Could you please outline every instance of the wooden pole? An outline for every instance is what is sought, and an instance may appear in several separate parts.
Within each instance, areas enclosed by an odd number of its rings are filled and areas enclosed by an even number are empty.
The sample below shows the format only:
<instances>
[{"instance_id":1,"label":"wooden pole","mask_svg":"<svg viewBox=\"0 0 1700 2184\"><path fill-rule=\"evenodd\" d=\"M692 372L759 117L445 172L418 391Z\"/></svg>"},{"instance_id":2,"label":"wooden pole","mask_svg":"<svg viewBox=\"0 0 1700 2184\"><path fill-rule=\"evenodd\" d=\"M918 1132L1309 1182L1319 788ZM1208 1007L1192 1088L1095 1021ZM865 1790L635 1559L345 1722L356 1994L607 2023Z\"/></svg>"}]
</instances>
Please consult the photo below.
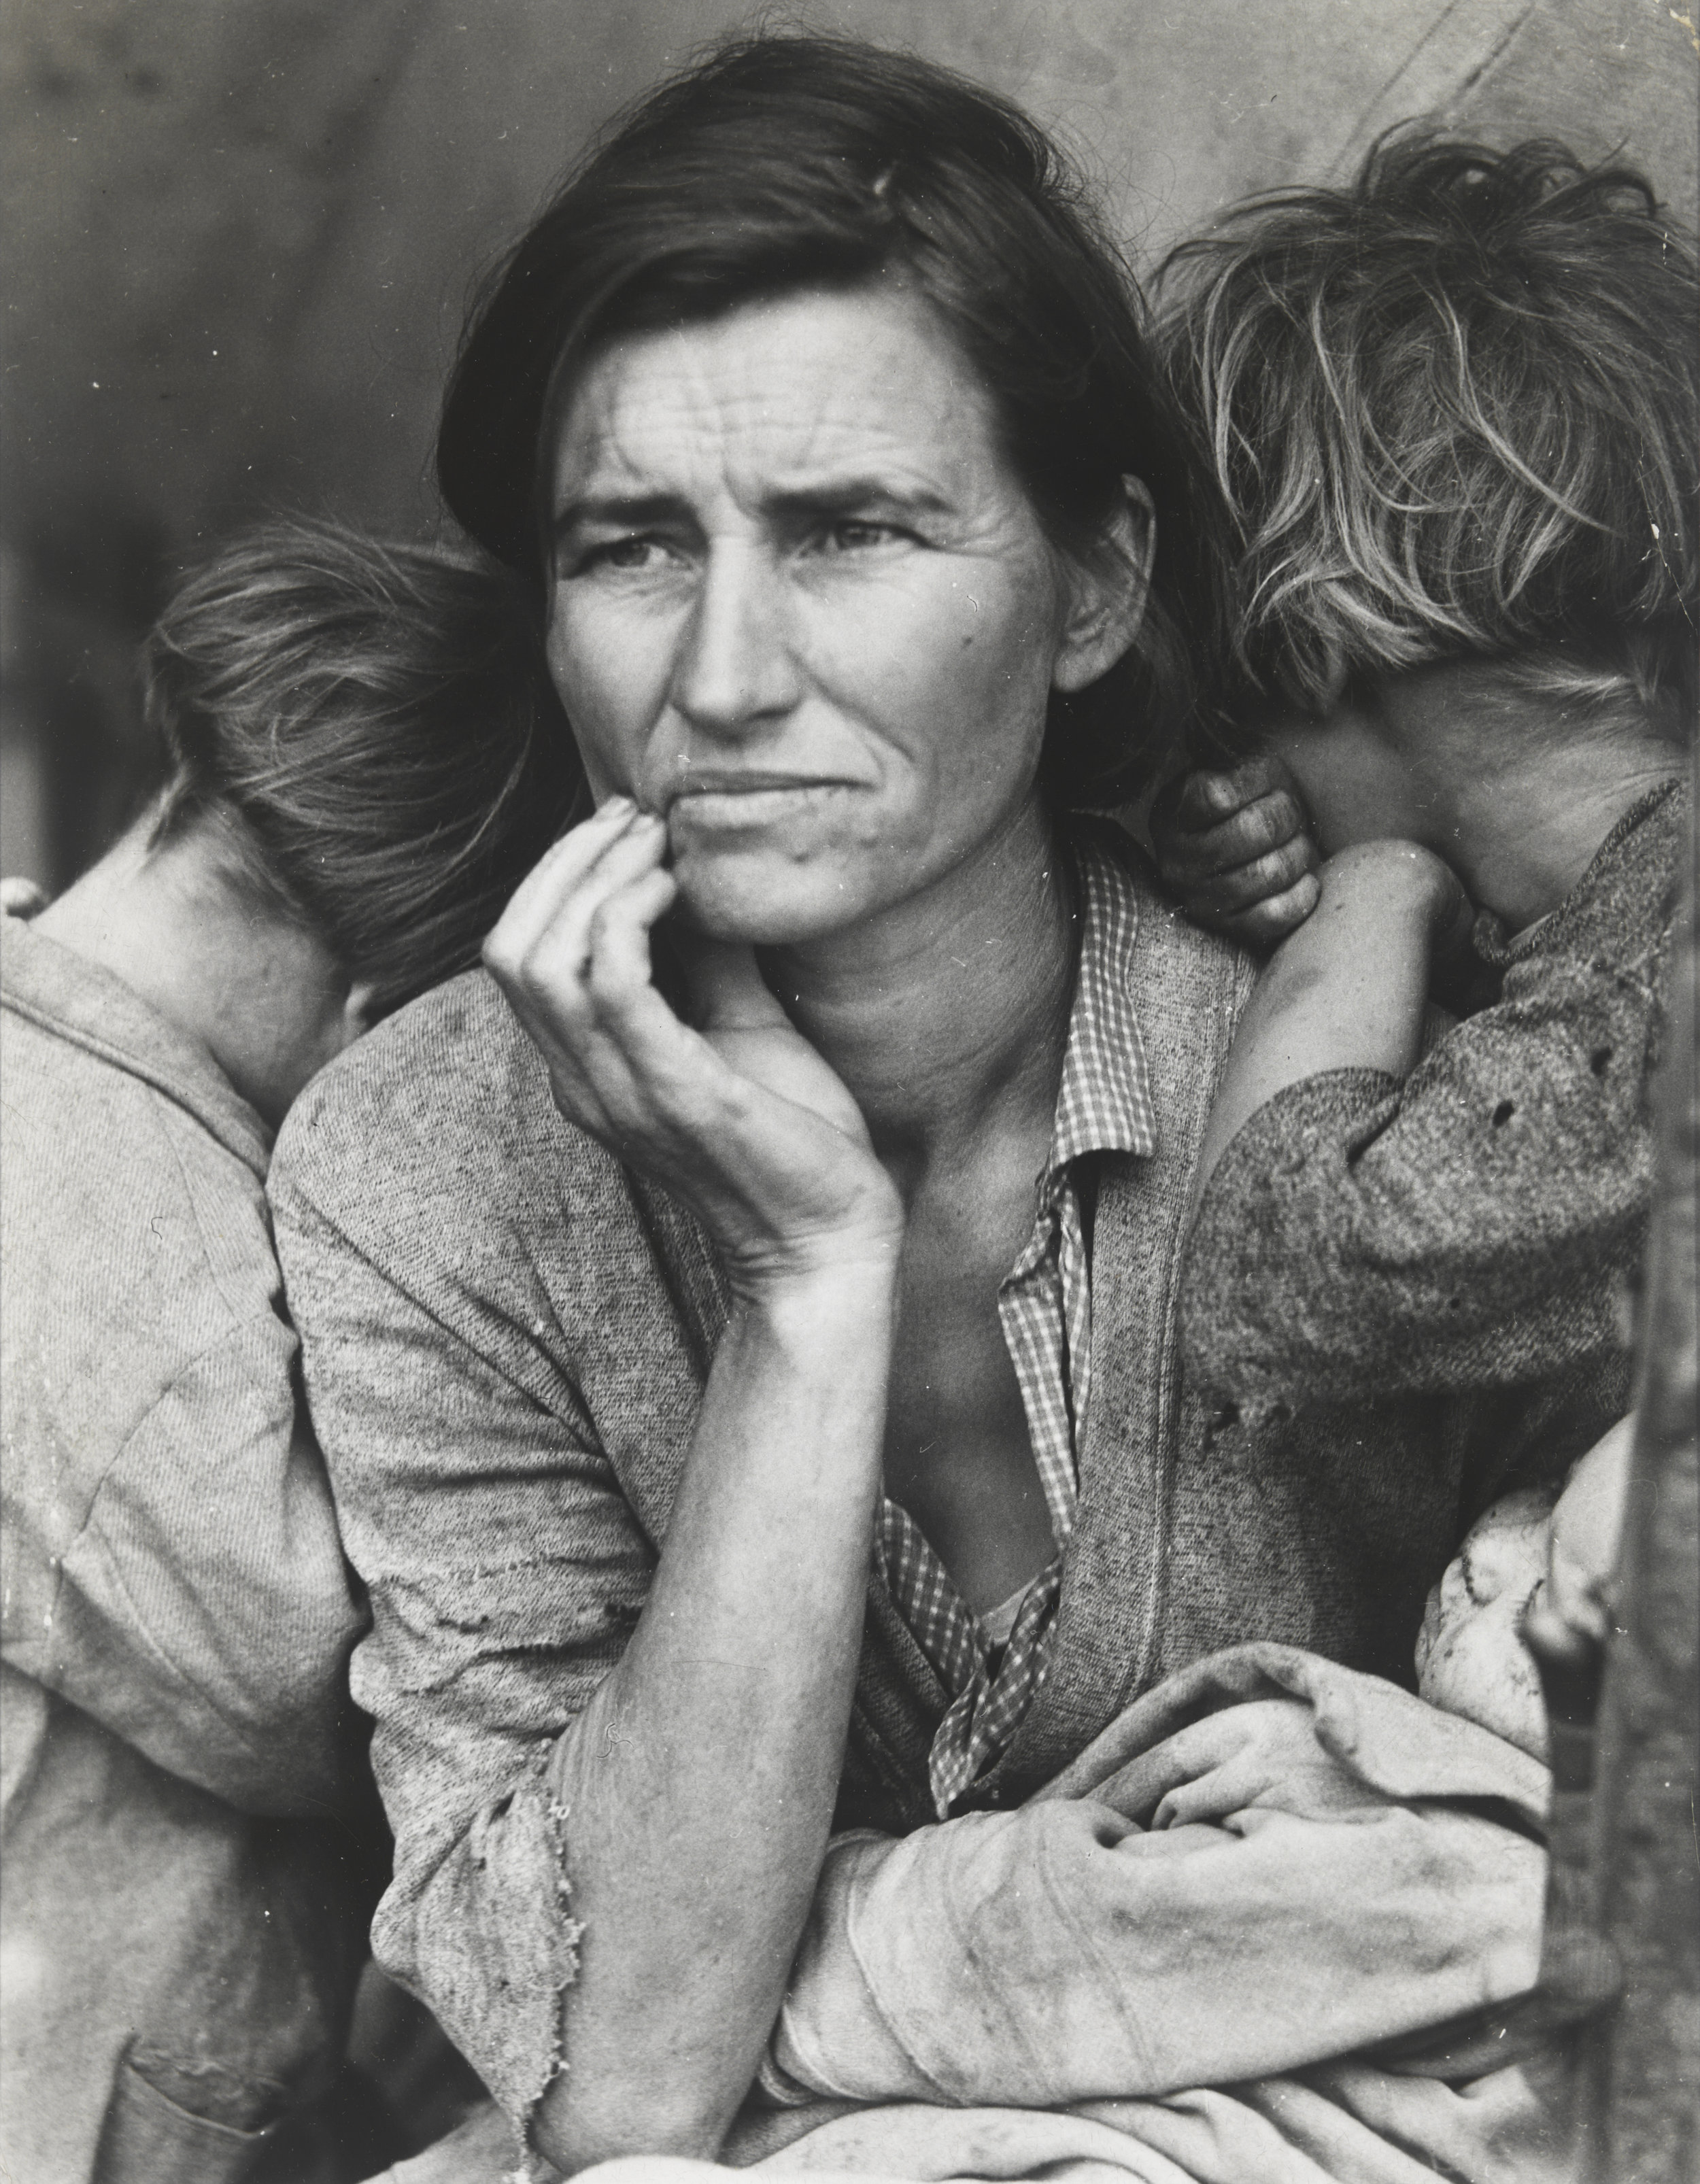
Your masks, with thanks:
<instances>
[{"instance_id":1,"label":"wooden pole","mask_svg":"<svg viewBox=\"0 0 1700 2184\"><path fill-rule=\"evenodd\" d=\"M1600 1687L1591 1797L1575 1765L1565 1787L1566 1734L1555 1726L1554 1913L1543 1982L1561 1985L1593 1937L1565 1930L1563 1911L1586 1908L1586 1924L1614 1950L1623 1977L1620 2003L1581 2036L1573 2086L1580 2184L1693 2184L1700 2176L1700 1486L1696 1485L1700 1390L1697 1390L1697 1156L1700 1156L1700 1084L1697 1084L1694 860L1692 838L1670 966L1669 1007L1658 1091L1658 1166L1647 1286L1641 1312L1639 1398L1616 1608ZM1562 1908L1566 1864L1586 1866Z\"/></svg>"}]
</instances>

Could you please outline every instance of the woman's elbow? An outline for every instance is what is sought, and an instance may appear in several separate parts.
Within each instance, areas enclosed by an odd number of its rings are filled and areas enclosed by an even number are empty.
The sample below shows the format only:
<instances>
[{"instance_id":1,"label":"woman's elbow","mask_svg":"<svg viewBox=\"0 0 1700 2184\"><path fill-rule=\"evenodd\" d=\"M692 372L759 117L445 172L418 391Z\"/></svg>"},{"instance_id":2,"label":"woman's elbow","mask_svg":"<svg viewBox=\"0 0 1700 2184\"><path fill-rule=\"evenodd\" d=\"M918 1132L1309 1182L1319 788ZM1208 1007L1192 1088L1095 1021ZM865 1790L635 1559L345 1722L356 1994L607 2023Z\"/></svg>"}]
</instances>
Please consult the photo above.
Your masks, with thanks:
<instances>
[{"instance_id":1,"label":"woman's elbow","mask_svg":"<svg viewBox=\"0 0 1700 2184\"><path fill-rule=\"evenodd\" d=\"M660 2085L652 2070L641 2066L627 2074L603 2074L594 2086L577 2080L568 2070L557 2079L538 2108L532 2137L538 2150L565 2175L571 2176L603 2163L644 2155L712 2163L717 2157L747 2088L728 2095L724 2087L711 2091L677 2081Z\"/></svg>"}]
</instances>

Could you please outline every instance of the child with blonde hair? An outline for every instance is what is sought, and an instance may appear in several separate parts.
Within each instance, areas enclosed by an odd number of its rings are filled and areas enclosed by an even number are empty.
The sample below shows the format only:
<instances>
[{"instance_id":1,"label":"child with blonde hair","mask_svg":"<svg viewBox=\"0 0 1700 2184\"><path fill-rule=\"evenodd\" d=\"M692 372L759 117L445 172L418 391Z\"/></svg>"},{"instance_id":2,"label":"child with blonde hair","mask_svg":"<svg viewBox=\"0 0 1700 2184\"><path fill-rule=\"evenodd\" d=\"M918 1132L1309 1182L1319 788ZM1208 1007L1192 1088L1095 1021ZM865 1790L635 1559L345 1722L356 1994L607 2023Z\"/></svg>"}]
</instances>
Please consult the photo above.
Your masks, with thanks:
<instances>
[{"instance_id":1,"label":"child with blonde hair","mask_svg":"<svg viewBox=\"0 0 1700 2184\"><path fill-rule=\"evenodd\" d=\"M1240 207L1165 270L1171 378L1217 481L1227 537L1220 711L1201 767L1158 799L1152 827L1164 873L1196 916L1273 950L1240 1026L1207 1138L1182 1297L1189 1368L1220 1401L1224 1431L1251 1432L1273 1410L1385 1394L1488 1404L1545 1375L1630 1399L1629 1295L1642 1256L1653 1173L1647 1084L1658 1051L1675 880L1688 835L1697 586L1697 279L1694 256L1639 175L1536 142L1502 153L1413 131L1382 141L1349 189L1287 192ZM1545 1556L1552 1496L1576 1450L1561 1392L1541 1441L1547 1468L1485 1523L1430 1612L1424 1689L1538 1744L1539 1705L1515 1634ZM1462 1018L1442 1030L1437 989ZM1474 1641L1447 1635L1484 1615Z\"/></svg>"}]
</instances>

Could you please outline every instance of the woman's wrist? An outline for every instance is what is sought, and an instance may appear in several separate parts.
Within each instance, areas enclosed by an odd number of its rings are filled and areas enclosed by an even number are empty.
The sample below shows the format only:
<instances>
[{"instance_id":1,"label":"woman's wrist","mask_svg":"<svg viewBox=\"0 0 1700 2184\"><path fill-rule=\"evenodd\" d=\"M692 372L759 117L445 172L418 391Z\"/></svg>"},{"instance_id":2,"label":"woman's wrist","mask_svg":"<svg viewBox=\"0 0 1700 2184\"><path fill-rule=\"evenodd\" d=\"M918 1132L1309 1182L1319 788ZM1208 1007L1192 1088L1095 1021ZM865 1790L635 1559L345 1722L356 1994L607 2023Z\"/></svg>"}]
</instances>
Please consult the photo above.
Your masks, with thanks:
<instances>
[{"instance_id":1,"label":"woman's wrist","mask_svg":"<svg viewBox=\"0 0 1700 2184\"><path fill-rule=\"evenodd\" d=\"M745 1309L772 1323L776 1331L785 1332L800 1324L822 1333L829 1325L888 1318L895 1305L902 1245L901 1226L870 1218L867 1223L805 1239L775 1240L727 1255L726 1267L732 1291Z\"/></svg>"}]
</instances>

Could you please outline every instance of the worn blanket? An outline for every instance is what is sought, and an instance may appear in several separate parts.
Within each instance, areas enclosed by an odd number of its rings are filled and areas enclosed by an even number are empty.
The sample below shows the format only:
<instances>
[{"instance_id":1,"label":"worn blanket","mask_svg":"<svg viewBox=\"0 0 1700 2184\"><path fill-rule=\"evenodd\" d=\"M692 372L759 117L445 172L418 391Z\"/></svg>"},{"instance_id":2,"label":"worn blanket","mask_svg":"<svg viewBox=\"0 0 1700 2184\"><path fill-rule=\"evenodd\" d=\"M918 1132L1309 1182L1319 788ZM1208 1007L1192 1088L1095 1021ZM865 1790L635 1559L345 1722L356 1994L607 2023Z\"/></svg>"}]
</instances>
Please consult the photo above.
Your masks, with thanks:
<instances>
[{"instance_id":1,"label":"worn blanket","mask_svg":"<svg viewBox=\"0 0 1700 2184\"><path fill-rule=\"evenodd\" d=\"M1564 2170L1543 2094L1551 2052L1509 2007L1536 1979L1545 1859L1536 1839L1548 1794L1546 1769L1513 1746L1390 1685L1284 1646L1240 1646L1186 1669L1130 1708L1021 1811L969 1815L899 1838L855 1834L833 1844L760 2085L722 2153L727 2167L906 2179L1129 2176L1157 2184L1415 2184L1438 2173L1478 2184L1554 2184ZM499 2174L493 2123L488 2168L474 2166L471 2137L443 2182ZM644 2161L649 2184L710 2165ZM599 2184L641 2184L628 2161L594 2172ZM429 2155L402 2171L409 2184L438 2184Z\"/></svg>"}]
</instances>

